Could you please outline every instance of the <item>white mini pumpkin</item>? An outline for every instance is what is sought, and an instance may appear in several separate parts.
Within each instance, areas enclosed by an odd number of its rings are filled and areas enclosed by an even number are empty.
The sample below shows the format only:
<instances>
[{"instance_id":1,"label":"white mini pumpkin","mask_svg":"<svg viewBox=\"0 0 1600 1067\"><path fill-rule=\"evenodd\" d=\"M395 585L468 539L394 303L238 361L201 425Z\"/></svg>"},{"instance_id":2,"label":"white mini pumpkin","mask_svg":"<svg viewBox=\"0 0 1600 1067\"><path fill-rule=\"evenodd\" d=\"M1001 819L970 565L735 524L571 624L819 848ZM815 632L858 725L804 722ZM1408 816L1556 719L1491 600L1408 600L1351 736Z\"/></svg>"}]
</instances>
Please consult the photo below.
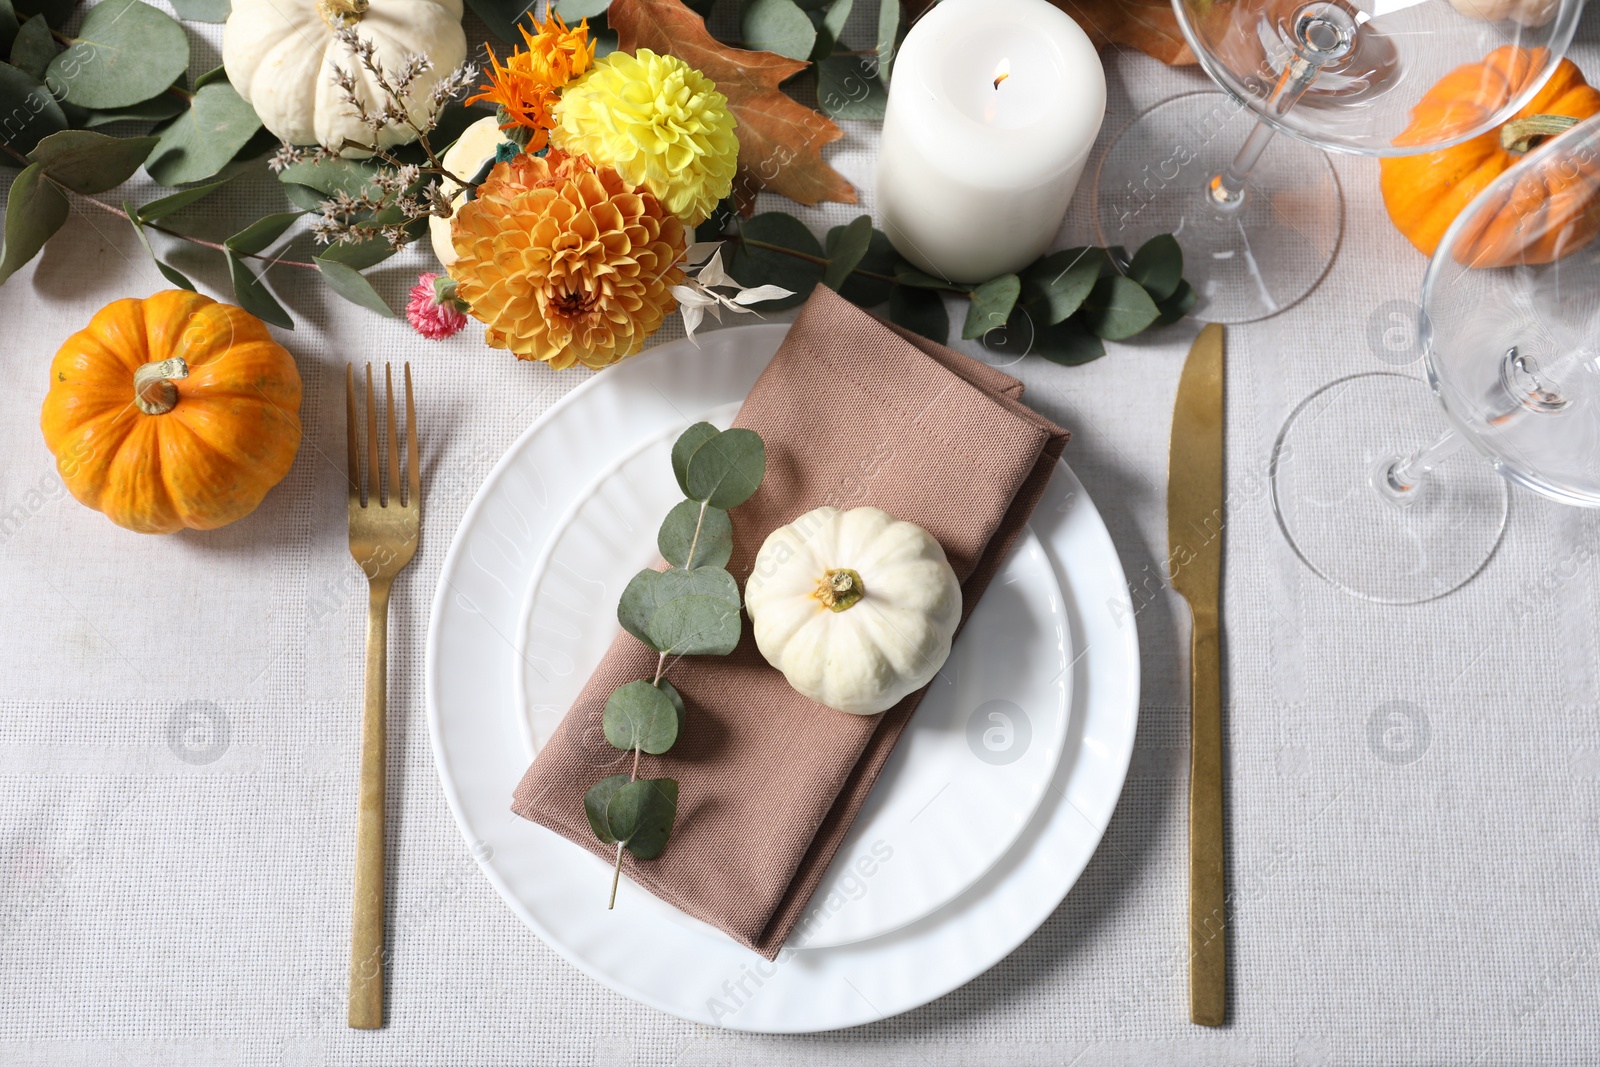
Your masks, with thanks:
<instances>
[{"instance_id":1,"label":"white mini pumpkin","mask_svg":"<svg viewBox=\"0 0 1600 1067\"><path fill-rule=\"evenodd\" d=\"M759 550L744 595L758 649L798 692L828 707L862 716L882 712L930 682L948 658L963 606L960 585L938 541L922 528L871 506L847 510L823 506L772 532Z\"/></svg>"},{"instance_id":2,"label":"white mini pumpkin","mask_svg":"<svg viewBox=\"0 0 1600 1067\"><path fill-rule=\"evenodd\" d=\"M498 146L506 140L496 116L490 116L478 120L467 127L453 145L446 151L441 160L447 172L470 181L496 153ZM450 219L433 216L429 220L431 244L442 266L448 267L458 258L453 246ZM441 180L441 191L452 199L454 208L459 209L466 201L466 193L451 178Z\"/></svg>"},{"instance_id":3,"label":"white mini pumpkin","mask_svg":"<svg viewBox=\"0 0 1600 1067\"><path fill-rule=\"evenodd\" d=\"M334 34L341 25L353 25L375 45L378 64L385 72L397 70L411 54L429 56L434 67L413 83L413 118L421 119L434 82L464 62L466 51L461 0L234 0L223 34L223 63L233 88L253 107L270 133L291 144L337 147L347 140L366 144L371 135L331 80L334 66L356 73L356 91L373 111L383 108L387 97ZM389 126L381 136L383 147L414 141L416 134L405 126Z\"/></svg>"}]
</instances>

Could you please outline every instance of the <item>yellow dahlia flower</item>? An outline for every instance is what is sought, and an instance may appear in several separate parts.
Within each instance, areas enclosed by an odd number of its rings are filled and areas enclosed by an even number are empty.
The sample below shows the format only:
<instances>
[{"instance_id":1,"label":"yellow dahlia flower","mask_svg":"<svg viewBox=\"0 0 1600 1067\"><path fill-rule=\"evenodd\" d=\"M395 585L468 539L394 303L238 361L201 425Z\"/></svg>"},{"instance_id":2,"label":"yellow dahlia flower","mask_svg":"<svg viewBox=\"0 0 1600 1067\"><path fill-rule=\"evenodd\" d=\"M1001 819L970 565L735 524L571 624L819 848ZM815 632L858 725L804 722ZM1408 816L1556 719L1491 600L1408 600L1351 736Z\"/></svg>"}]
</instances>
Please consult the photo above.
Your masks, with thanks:
<instances>
[{"instance_id":1,"label":"yellow dahlia flower","mask_svg":"<svg viewBox=\"0 0 1600 1067\"><path fill-rule=\"evenodd\" d=\"M451 235L458 258L447 267L472 315L487 324L486 343L561 370L577 362L598 369L635 353L678 305L668 290L684 279L678 263L686 247L685 227L648 192L632 188L612 169L554 151L544 158L522 155L494 167L474 198L454 213Z\"/></svg>"},{"instance_id":2,"label":"yellow dahlia flower","mask_svg":"<svg viewBox=\"0 0 1600 1067\"><path fill-rule=\"evenodd\" d=\"M738 153L734 119L724 95L716 91L715 83L678 58L639 48L636 55L616 52L597 61L590 71L565 89L554 109L553 142L565 152L586 155L598 164L615 168L628 183L649 190L667 209L691 226L705 220L731 189Z\"/></svg>"}]
</instances>

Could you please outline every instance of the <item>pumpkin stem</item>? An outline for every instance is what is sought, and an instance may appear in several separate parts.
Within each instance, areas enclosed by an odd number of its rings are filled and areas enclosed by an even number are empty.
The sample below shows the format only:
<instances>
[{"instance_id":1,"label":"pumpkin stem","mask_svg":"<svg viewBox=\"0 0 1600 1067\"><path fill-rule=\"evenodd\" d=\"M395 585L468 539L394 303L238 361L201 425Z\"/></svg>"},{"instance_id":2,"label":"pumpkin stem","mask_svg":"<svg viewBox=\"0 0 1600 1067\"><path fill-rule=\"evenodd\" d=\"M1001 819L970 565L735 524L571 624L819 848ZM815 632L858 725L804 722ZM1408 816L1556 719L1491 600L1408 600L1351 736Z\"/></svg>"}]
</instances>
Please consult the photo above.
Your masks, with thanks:
<instances>
[{"instance_id":1,"label":"pumpkin stem","mask_svg":"<svg viewBox=\"0 0 1600 1067\"><path fill-rule=\"evenodd\" d=\"M825 607L834 612L841 612L851 607L864 596L865 590L860 576L856 571L845 568L827 570L818 584L815 596Z\"/></svg>"},{"instance_id":2,"label":"pumpkin stem","mask_svg":"<svg viewBox=\"0 0 1600 1067\"><path fill-rule=\"evenodd\" d=\"M370 5L370 0L317 0L316 7L320 15L330 28L337 30L349 27L360 21Z\"/></svg>"},{"instance_id":3,"label":"pumpkin stem","mask_svg":"<svg viewBox=\"0 0 1600 1067\"><path fill-rule=\"evenodd\" d=\"M1546 138L1560 134L1578 123L1578 118L1562 115L1535 115L1512 120L1501 127L1500 132L1501 145L1507 152L1526 153Z\"/></svg>"},{"instance_id":4,"label":"pumpkin stem","mask_svg":"<svg viewBox=\"0 0 1600 1067\"><path fill-rule=\"evenodd\" d=\"M171 411L178 403L178 391L172 381L188 378L190 370L182 357L172 357L162 361L145 363L135 371L133 382L135 393L134 402L141 412L148 415L160 415Z\"/></svg>"}]
</instances>

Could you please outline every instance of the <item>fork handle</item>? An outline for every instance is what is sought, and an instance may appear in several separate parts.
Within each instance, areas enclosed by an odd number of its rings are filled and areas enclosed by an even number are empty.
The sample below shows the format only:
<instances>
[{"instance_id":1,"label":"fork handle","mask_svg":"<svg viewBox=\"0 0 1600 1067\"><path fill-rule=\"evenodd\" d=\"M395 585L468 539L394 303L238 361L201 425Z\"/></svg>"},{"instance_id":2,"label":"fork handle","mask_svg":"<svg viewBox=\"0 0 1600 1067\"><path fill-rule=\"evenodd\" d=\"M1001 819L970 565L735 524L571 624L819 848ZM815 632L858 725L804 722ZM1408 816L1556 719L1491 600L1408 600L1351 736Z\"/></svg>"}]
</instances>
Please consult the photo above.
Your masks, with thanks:
<instances>
[{"instance_id":1,"label":"fork handle","mask_svg":"<svg viewBox=\"0 0 1600 1067\"><path fill-rule=\"evenodd\" d=\"M358 833L355 870L348 1017L349 1027L375 1030L383 1024L384 896L384 823L386 756L386 685L387 627L391 582L375 578L370 585L358 814Z\"/></svg>"}]
</instances>

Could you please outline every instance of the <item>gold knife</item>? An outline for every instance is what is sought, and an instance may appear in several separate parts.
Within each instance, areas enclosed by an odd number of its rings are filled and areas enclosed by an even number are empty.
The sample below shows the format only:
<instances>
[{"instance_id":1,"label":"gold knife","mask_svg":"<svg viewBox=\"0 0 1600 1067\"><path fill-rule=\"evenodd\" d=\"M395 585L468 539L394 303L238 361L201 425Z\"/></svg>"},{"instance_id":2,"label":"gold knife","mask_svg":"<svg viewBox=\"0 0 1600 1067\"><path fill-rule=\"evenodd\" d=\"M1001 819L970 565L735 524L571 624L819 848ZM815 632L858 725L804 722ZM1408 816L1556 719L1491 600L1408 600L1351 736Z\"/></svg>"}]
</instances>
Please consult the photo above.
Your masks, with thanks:
<instances>
[{"instance_id":1,"label":"gold knife","mask_svg":"<svg viewBox=\"0 0 1600 1067\"><path fill-rule=\"evenodd\" d=\"M1204 326L1191 349L1181 375L1174 412L1169 456L1168 543L1172 587L1188 601L1192 616L1191 677L1190 860L1190 1015L1194 1024L1222 1026L1226 1013L1226 909L1224 849L1220 606L1224 524L1224 332L1220 324Z\"/></svg>"}]
</instances>

